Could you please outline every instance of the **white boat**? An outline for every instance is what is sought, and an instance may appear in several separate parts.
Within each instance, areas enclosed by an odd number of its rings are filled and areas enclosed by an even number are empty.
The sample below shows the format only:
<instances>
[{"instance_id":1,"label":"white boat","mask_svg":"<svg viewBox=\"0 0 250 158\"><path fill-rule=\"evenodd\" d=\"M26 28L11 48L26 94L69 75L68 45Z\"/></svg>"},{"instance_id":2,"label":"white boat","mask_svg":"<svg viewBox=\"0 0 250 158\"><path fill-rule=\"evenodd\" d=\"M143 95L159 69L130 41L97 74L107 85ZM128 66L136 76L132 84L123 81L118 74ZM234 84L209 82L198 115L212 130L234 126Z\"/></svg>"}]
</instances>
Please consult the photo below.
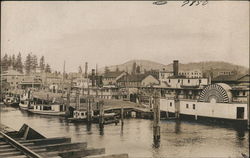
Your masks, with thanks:
<instances>
[{"instance_id":1,"label":"white boat","mask_svg":"<svg viewBox=\"0 0 250 158\"><path fill-rule=\"evenodd\" d=\"M27 110L32 113L44 115L60 116L66 116L66 107L65 105L53 104L48 104L50 105L44 104L35 104L32 109Z\"/></svg>"},{"instance_id":2,"label":"white boat","mask_svg":"<svg viewBox=\"0 0 250 158\"><path fill-rule=\"evenodd\" d=\"M21 100L19 104L19 108L23 110L26 110L34 108L32 107L34 106L32 101L26 100Z\"/></svg>"},{"instance_id":3,"label":"white boat","mask_svg":"<svg viewBox=\"0 0 250 158\"><path fill-rule=\"evenodd\" d=\"M160 109L162 112L179 114L183 116L193 116L195 119L202 118L218 119L225 120L240 122L246 122L248 118L248 110L247 103L243 99L246 97L241 97L243 101L239 102L233 101L237 97L233 97L232 91L231 87L225 84L219 83L221 84L214 84L210 85L203 89L199 96L199 100L184 99L180 99L166 98L160 99Z\"/></svg>"}]
</instances>

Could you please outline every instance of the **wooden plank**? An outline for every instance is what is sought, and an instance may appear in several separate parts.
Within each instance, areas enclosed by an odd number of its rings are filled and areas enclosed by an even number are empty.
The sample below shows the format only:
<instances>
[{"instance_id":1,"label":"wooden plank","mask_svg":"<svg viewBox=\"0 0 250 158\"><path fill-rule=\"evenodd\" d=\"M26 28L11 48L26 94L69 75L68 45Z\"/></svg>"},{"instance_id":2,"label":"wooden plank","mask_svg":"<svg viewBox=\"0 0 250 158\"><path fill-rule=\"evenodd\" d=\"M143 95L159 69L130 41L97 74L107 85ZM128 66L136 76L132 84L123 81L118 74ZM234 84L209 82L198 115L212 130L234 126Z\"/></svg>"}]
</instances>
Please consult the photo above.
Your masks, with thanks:
<instances>
[{"instance_id":1,"label":"wooden plank","mask_svg":"<svg viewBox=\"0 0 250 158\"><path fill-rule=\"evenodd\" d=\"M19 151L12 151L14 152L0 153L0 157L4 158L5 157L9 157L21 155L23 154Z\"/></svg>"},{"instance_id":2,"label":"wooden plank","mask_svg":"<svg viewBox=\"0 0 250 158\"><path fill-rule=\"evenodd\" d=\"M28 148L24 146L15 140L10 137L4 133L0 131L0 134L5 138L8 143L12 145L12 146L26 155L29 155L31 157L36 158L40 158L42 157ZM13 151L12 154L14 154L14 153ZM14 156L16 155L12 155Z\"/></svg>"},{"instance_id":3,"label":"wooden plank","mask_svg":"<svg viewBox=\"0 0 250 158\"><path fill-rule=\"evenodd\" d=\"M111 155L107 155L93 156L88 156L85 158L129 158L128 154L113 154Z\"/></svg>"},{"instance_id":4,"label":"wooden plank","mask_svg":"<svg viewBox=\"0 0 250 158\"><path fill-rule=\"evenodd\" d=\"M42 145L30 147L30 149L35 150L35 149L39 149L43 148L47 150L48 151L62 151L66 150L79 149L85 149L87 148L87 144L86 142L82 142L80 143L68 143L56 144Z\"/></svg>"},{"instance_id":5,"label":"wooden plank","mask_svg":"<svg viewBox=\"0 0 250 158\"><path fill-rule=\"evenodd\" d=\"M18 141L22 144L33 143L36 145L39 145L52 144L64 143L68 143L71 142L71 138L67 137L57 137L53 138L39 139L26 140Z\"/></svg>"},{"instance_id":6,"label":"wooden plank","mask_svg":"<svg viewBox=\"0 0 250 158\"><path fill-rule=\"evenodd\" d=\"M90 149L80 150L75 150L62 152L58 155L61 156L63 158L70 158L68 157L72 158L85 157L91 155L97 155L104 154L105 152L105 148L98 148L94 149L92 148L88 148Z\"/></svg>"}]
</instances>

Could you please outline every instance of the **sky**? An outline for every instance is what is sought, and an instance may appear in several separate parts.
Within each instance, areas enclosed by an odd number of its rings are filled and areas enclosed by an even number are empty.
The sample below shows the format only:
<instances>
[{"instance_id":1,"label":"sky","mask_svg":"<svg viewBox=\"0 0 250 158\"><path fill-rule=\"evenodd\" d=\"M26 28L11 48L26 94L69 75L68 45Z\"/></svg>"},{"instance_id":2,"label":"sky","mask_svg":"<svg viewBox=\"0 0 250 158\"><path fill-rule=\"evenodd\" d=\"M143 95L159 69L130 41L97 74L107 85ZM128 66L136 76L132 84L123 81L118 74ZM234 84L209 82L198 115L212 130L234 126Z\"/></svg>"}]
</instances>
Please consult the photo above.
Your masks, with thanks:
<instances>
[{"instance_id":1,"label":"sky","mask_svg":"<svg viewBox=\"0 0 250 158\"><path fill-rule=\"evenodd\" d=\"M249 67L249 1L243 1L239 2L233 1L209 1L208 5L190 6L181 7L182 1L175 2L171 1L164 5L153 5L151 1L138 2L134 1L97 1L89 2L79 1L71 2L67 1L57 2L39 1L41 2L24 1L18 2L10 1L8 2L4 1L1 6L1 54L15 54L22 53L23 58L29 53L35 54L40 58L43 54L47 62L51 65L52 69L62 71L63 67L63 62L65 59L67 72L76 72L79 66L83 66L87 60L90 68L98 64L98 67L120 64L136 59L150 60L164 64L170 64L172 60L177 59L182 63L205 61L223 61L244 66Z\"/></svg>"}]
</instances>

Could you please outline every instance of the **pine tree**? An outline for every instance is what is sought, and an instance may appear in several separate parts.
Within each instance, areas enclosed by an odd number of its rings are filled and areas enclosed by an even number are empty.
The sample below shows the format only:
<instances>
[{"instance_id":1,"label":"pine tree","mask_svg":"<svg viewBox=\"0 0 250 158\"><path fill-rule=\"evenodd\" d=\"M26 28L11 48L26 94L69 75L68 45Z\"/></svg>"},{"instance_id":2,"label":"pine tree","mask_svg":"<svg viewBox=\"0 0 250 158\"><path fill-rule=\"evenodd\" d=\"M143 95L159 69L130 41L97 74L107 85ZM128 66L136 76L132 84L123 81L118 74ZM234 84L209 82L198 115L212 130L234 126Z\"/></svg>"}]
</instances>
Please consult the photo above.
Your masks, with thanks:
<instances>
[{"instance_id":1,"label":"pine tree","mask_svg":"<svg viewBox=\"0 0 250 158\"><path fill-rule=\"evenodd\" d=\"M78 73L82 74L80 73L82 73L82 69L80 65L79 67L78 69Z\"/></svg>"},{"instance_id":2,"label":"pine tree","mask_svg":"<svg viewBox=\"0 0 250 158\"><path fill-rule=\"evenodd\" d=\"M118 66L116 66L116 72L119 72L120 71Z\"/></svg>"},{"instance_id":3,"label":"pine tree","mask_svg":"<svg viewBox=\"0 0 250 158\"><path fill-rule=\"evenodd\" d=\"M31 60L31 54L29 54L26 56L25 67L26 74L30 74L32 66L32 60L31 62L32 58Z\"/></svg>"},{"instance_id":4,"label":"pine tree","mask_svg":"<svg viewBox=\"0 0 250 158\"><path fill-rule=\"evenodd\" d=\"M106 65L105 67L105 74L111 71L109 69Z\"/></svg>"},{"instance_id":5,"label":"pine tree","mask_svg":"<svg viewBox=\"0 0 250 158\"><path fill-rule=\"evenodd\" d=\"M44 71L45 69L45 60L43 55L40 59L40 63L39 64L41 71Z\"/></svg>"},{"instance_id":6,"label":"pine tree","mask_svg":"<svg viewBox=\"0 0 250 158\"><path fill-rule=\"evenodd\" d=\"M51 73L51 69L49 64L46 64L45 71L45 72L50 73Z\"/></svg>"},{"instance_id":7,"label":"pine tree","mask_svg":"<svg viewBox=\"0 0 250 158\"><path fill-rule=\"evenodd\" d=\"M9 56L8 57L8 68L12 66L12 59L11 55Z\"/></svg>"},{"instance_id":8,"label":"pine tree","mask_svg":"<svg viewBox=\"0 0 250 158\"><path fill-rule=\"evenodd\" d=\"M23 73L23 66L22 59L20 51L16 59L16 69L18 72Z\"/></svg>"},{"instance_id":9,"label":"pine tree","mask_svg":"<svg viewBox=\"0 0 250 158\"><path fill-rule=\"evenodd\" d=\"M132 74L135 74L136 72L136 62L134 62L132 68Z\"/></svg>"},{"instance_id":10,"label":"pine tree","mask_svg":"<svg viewBox=\"0 0 250 158\"><path fill-rule=\"evenodd\" d=\"M136 68L136 73L139 74L140 74L140 68L139 64Z\"/></svg>"},{"instance_id":11,"label":"pine tree","mask_svg":"<svg viewBox=\"0 0 250 158\"><path fill-rule=\"evenodd\" d=\"M12 59L11 63L12 61L11 65L15 71L16 69L16 59L14 53L12 56Z\"/></svg>"},{"instance_id":12,"label":"pine tree","mask_svg":"<svg viewBox=\"0 0 250 158\"><path fill-rule=\"evenodd\" d=\"M38 65L37 58L37 56L36 55L32 55L31 58L31 69L34 73L35 72Z\"/></svg>"},{"instance_id":13,"label":"pine tree","mask_svg":"<svg viewBox=\"0 0 250 158\"><path fill-rule=\"evenodd\" d=\"M3 71L7 71L8 69L8 56L9 55L5 54L1 61L2 72Z\"/></svg>"}]
</instances>

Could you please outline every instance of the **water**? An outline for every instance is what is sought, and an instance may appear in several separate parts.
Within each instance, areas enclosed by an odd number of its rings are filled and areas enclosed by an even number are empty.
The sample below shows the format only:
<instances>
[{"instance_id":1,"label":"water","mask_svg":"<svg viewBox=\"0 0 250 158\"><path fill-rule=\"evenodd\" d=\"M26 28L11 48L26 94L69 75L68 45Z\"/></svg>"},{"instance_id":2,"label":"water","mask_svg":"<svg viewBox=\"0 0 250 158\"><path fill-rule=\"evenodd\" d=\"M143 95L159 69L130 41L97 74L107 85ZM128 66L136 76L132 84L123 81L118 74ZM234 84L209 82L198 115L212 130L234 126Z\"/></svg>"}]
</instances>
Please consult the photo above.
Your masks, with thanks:
<instances>
[{"instance_id":1,"label":"water","mask_svg":"<svg viewBox=\"0 0 250 158\"><path fill-rule=\"evenodd\" d=\"M161 121L161 140L159 148L155 148L153 144L152 133L152 120L134 119L125 119L123 129L120 124L116 125L105 125L104 130L100 132L98 124L93 124L90 126L83 124L68 123L64 118L28 114L27 112L23 112L18 109L3 106L1 109L1 122L4 124L17 130L25 123L38 131L46 137L55 137L66 136L71 137L73 142L80 142L87 141L89 147L100 148L105 148L107 154L113 154L128 153L130 157L146 158L147 157L242 157L241 153L249 154L249 135L248 131L241 130L228 127L210 125L206 125L194 122L180 121L170 120L172 121Z\"/></svg>"}]
</instances>

